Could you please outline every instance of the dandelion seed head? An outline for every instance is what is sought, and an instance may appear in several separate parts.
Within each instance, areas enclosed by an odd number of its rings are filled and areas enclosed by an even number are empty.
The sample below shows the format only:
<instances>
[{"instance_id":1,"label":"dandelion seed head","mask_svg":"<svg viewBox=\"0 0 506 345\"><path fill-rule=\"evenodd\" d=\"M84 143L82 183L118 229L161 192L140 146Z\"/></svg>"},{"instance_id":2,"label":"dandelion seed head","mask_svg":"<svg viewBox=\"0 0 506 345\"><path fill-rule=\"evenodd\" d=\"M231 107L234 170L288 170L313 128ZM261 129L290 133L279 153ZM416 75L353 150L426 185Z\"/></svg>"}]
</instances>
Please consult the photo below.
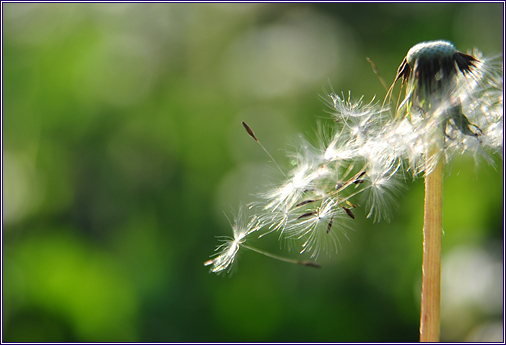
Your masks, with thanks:
<instances>
[{"instance_id":1,"label":"dandelion seed head","mask_svg":"<svg viewBox=\"0 0 506 345\"><path fill-rule=\"evenodd\" d=\"M452 43L441 40L436 41L422 42L417 44L410 49L407 54L407 61L409 65L413 65L416 60L421 59L431 60L443 58L449 58L453 56L457 51Z\"/></svg>"},{"instance_id":2,"label":"dandelion seed head","mask_svg":"<svg viewBox=\"0 0 506 345\"><path fill-rule=\"evenodd\" d=\"M442 159L449 163L455 154L471 154L477 163L482 158L493 165L492 153L502 155L503 143L503 68L498 59L486 58L477 50L467 54L458 51L452 43L440 40L420 43L410 48L398 69L394 83L387 93L384 104L380 104L373 99L367 103L363 97L353 100L350 93L338 95L332 91L325 100L332 110L334 127L318 126L315 145L299 134L296 149L288 153L291 170L283 174L284 180L272 184L258 195L260 200L253 205L260 215L248 218L240 212L232 224L233 238L222 238L213 259L204 263L212 266L211 271L217 273L230 270L241 246L249 248L245 242L248 235L261 228L267 229L259 238L276 231L280 239L293 243L302 243L301 253L309 253L313 259L324 253L336 252L340 244L340 234L346 235L347 224L354 218L352 199L362 193L367 217L377 221L390 219L392 210L397 206L406 172L415 177L429 174ZM400 79L403 94L394 107L390 105L393 88ZM249 127L245 126L249 134L258 141Z\"/></svg>"},{"instance_id":3,"label":"dandelion seed head","mask_svg":"<svg viewBox=\"0 0 506 345\"><path fill-rule=\"evenodd\" d=\"M412 133L406 133L401 137L405 142L403 158L408 160L410 169L414 175L430 173L441 155L448 161L456 154L468 153L476 158L480 156L491 163L490 153L502 154L503 140L502 126L503 108L502 83L503 79L502 66L496 59L485 58L477 49L467 55L458 51L452 43L440 40L420 43L409 49L406 57L399 67L395 81L401 79L406 88L406 95L397 110L396 118L409 121ZM397 126L398 131L408 129L407 122ZM439 146L434 154L428 154L429 147ZM442 144L438 144L441 137L443 131Z\"/></svg>"}]
</instances>

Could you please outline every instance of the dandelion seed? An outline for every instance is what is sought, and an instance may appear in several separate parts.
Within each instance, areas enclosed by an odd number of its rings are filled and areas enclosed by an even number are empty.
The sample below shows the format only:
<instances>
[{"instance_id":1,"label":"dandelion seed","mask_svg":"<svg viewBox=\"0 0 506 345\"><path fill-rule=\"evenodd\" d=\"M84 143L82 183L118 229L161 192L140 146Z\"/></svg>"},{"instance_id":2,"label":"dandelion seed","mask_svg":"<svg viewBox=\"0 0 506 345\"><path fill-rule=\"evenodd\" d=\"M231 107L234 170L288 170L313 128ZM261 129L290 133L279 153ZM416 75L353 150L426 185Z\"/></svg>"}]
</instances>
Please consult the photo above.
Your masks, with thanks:
<instances>
[{"instance_id":1,"label":"dandelion seed","mask_svg":"<svg viewBox=\"0 0 506 345\"><path fill-rule=\"evenodd\" d=\"M350 208L343 206L342 207L345 211L348 216L353 219L355 219L355 215L354 214L351 210Z\"/></svg>"},{"instance_id":2,"label":"dandelion seed","mask_svg":"<svg viewBox=\"0 0 506 345\"><path fill-rule=\"evenodd\" d=\"M314 215L317 214L317 211L310 211L312 212L308 212L303 214L298 217L297 216L297 220L304 218L306 218Z\"/></svg>"},{"instance_id":3,"label":"dandelion seed","mask_svg":"<svg viewBox=\"0 0 506 345\"><path fill-rule=\"evenodd\" d=\"M247 132L254 140L258 142L258 140L256 136L254 134L251 128L243 121L242 124L245 128Z\"/></svg>"},{"instance_id":4,"label":"dandelion seed","mask_svg":"<svg viewBox=\"0 0 506 345\"><path fill-rule=\"evenodd\" d=\"M325 252L329 253L333 251L336 252L340 244L338 236L331 230L336 217L342 218L343 212L337 207L338 203L335 198L327 198L322 201L320 206L309 212L305 213L289 224L286 233L287 238L294 238L303 240L301 254L305 252L311 253L311 258L318 258L321 252ZM343 222L341 232L345 234L345 227Z\"/></svg>"},{"instance_id":5,"label":"dandelion seed","mask_svg":"<svg viewBox=\"0 0 506 345\"><path fill-rule=\"evenodd\" d=\"M230 271L235 260L237 254L241 246L245 241L247 236L253 232L261 228L256 215L247 220L243 211L241 205L237 215L234 219L234 224L228 219L233 231L233 237L221 236L220 240L224 242L214 250L218 252L213 259L209 260L204 263L205 266L212 265L211 272L215 273L219 273L225 270Z\"/></svg>"},{"instance_id":6,"label":"dandelion seed","mask_svg":"<svg viewBox=\"0 0 506 345\"><path fill-rule=\"evenodd\" d=\"M322 184L324 189L326 184L321 182L328 180L332 173L332 170L320 160L321 156L315 151L318 151L305 141L298 152L292 153L292 159L296 162L293 170L288 174L288 178L281 186L271 188L271 190L260 194L261 198L267 201L264 210L273 212L280 210L289 210L308 198L306 194L310 191L316 195L321 194Z\"/></svg>"},{"instance_id":7,"label":"dandelion seed","mask_svg":"<svg viewBox=\"0 0 506 345\"><path fill-rule=\"evenodd\" d=\"M242 125L243 125L247 132L259 145L263 150L272 160L282 174L282 175L286 177L286 176L282 170L281 168L268 151L260 142L249 125L248 125L243 121L242 120Z\"/></svg>"},{"instance_id":8,"label":"dandelion seed","mask_svg":"<svg viewBox=\"0 0 506 345\"><path fill-rule=\"evenodd\" d=\"M327 225L326 233L328 234L331 230L333 224L334 216L332 216L329 221Z\"/></svg>"},{"instance_id":9,"label":"dandelion seed","mask_svg":"<svg viewBox=\"0 0 506 345\"><path fill-rule=\"evenodd\" d=\"M274 211L270 211L266 212L259 217L265 225L266 224L268 231L260 235L259 238L263 237L271 233L279 230L282 232L289 220L291 214L289 209L283 208L285 209L278 209Z\"/></svg>"},{"instance_id":10,"label":"dandelion seed","mask_svg":"<svg viewBox=\"0 0 506 345\"><path fill-rule=\"evenodd\" d=\"M366 207L369 211L366 217L368 218L372 217L374 222L377 222L383 219L389 221L392 210L395 209L398 203L397 199L402 189L401 180L395 176L400 165L397 168L390 171L384 171L380 169L371 169L368 173L368 177L370 184L365 192L366 203Z\"/></svg>"},{"instance_id":11,"label":"dandelion seed","mask_svg":"<svg viewBox=\"0 0 506 345\"><path fill-rule=\"evenodd\" d=\"M364 176L366 173L366 171L361 171L363 172L360 172L354 182L355 183L358 181L360 181L360 178Z\"/></svg>"},{"instance_id":12,"label":"dandelion seed","mask_svg":"<svg viewBox=\"0 0 506 345\"><path fill-rule=\"evenodd\" d=\"M262 221L255 215L248 219L243 211L242 206L240 206L239 211L232 224L229 218L229 222L233 230L233 237L221 236L220 240L224 242L214 250L218 253L211 259L204 262L205 267L212 265L210 272L219 274L225 271L228 273L233 269L233 265L239 250L241 247L278 260L299 265L316 268L320 268L322 266L316 262L308 261L301 261L283 257L267 252L245 244L247 236L258 230L262 227Z\"/></svg>"},{"instance_id":13,"label":"dandelion seed","mask_svg":"<svg viewBox=\"0 0 506 345\"><path fill-rule=\"evenodd\" d=\"M315 202L317 200L311 199L307 200L306 200L299 203L295 205L295 207L299 207L307 204Z\"/></svg>"},{"instance_id":14,"label":"dandelion seed","mask_svg":"<svg viewBox=\"0 0 506 345\"><path fill-rule=\"evenodd\" d=\"M350 91L347 99L342 93L341 97L334 93L329 95L332 100L331 106L337 111L334 114L337 122L342 122L348 124L350 127L354 124L360 124L358 123L367 124L369 119L374 118L378 119L378 117L387 111L387 108L379 107L374 97L369 103L364 103L363 96L356 101L352 101L351 96L351 91Z\"/></svg>"},{"instance_id":15,"label":"dandelion seed","mask_svg":"<svg viewBox=\"0 0 506 345\"><path fill-rule=\"evenodd\" d=\"M348 137L343 131L335 134L332 140L328 144L324 150L323 159L326 162L342 162L353 159L356 154L356 142Z\"/></svg>"}]
</instances>

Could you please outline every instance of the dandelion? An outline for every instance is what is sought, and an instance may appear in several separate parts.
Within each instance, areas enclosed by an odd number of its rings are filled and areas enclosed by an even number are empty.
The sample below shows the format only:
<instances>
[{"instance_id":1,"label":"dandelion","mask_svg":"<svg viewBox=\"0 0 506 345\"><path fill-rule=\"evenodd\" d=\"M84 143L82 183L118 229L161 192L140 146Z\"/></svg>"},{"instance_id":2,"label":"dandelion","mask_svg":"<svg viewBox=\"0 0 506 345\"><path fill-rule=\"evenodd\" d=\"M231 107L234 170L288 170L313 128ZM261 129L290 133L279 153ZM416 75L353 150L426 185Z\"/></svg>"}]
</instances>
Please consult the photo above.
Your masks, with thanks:
<instances>
[{"instance_id":1,"label":"dandelion","mask_svg":"<svg viewBox=\"0 0 506 345\"><path fill-rule=\"evenodd\" d=\"M440 40L420 43L410 49L398 68L396 76L382 104L374 99L368 102L362 97L353 100L351 93L338 95L332 90L325 102L331 107L333 125L318 127L316 145L304 138L288 156L292 169L285 172L260 142L249 126L243 122L245 130L263 149L283 175L283 180L271 183L249 208L258 214L247 220L240 214L233 225L234 237L226 239L216 250L215 258L206 262L215 273L230 269L239 250L243 247L274 258L307 266L316 266L314 262L283 258L257 249L245 244L247 236L262 229L261 238L274 232L281 239L300 244L300 254L308 253L315 260L323 253L336 252L340 245L339 233L347 238L346 231L355 218L355 198L362 198L367 218L377 221L389 219L391 211L397 204L398 195L403 187L402 182L408 175L425 178L424 242L421 321L421 341L439 341L441 240L442 232L442 194L443 166L457 154L471 154L476 160L480 157L493 164L492 154L502 156L503 142L503 81L502 64L495 58L485 58L478 50L468 53L459 52L452 43ZM399 95L394 106L392 99L394 88L400 83ZM369 60L375 73L379 76L376 66Z\"/></svg>"},{"instance_id":2,"label":"dandelion","mask_svg":"<svg viewBox=\"0 0 506 345\"><path fill-rule=\"evenodd\" d=\"M420 341L439 341L441 260L443 164L450 159L455 152L479 154L491 161L485 150L499 152L502 148L502 120L502 86L502 72L498 74L498 68L482 57L476 50L474 56L457 51L451 42L441 41L419 43L411 48L399 67L396 78L388 93L390 94L396 82L401 80L401 88L405 88L405 97L396 111L393 127L401 128L397 121L414 133L405 144L413 144L414 150L407 149L404 156L410 163L410 167L414 174L425 173L425 204L423 237L422 294Z\"/></svg>"},{"instance_id":3,"label":"dandelion","mask_svg":"<svg viewBox=\"0 0 506 345\"><path fill-rule=\"evenodd\" d=\"M392 127L409 127L412 134L405 144L417 149L410 149L407 145L404 157L410 162L410 169L415 175L421 173L430 174L442 155L447 163L456 152L462 154L469 152L474 156L480 155L490 162L490 157L486 152L501 153L503 145L502 132L502 68L497 64L496 59L485 59L477 49L472 55L459 52L450 42L442 41L421 42L411 48L399 67L395 80L386 96L390 96L396 82L400 81L405 91L405 97L396 111L396 117L401 121L392 121ZM428 147L433 147L432 152L428 151Z\"/></svg>"}]
</instances>

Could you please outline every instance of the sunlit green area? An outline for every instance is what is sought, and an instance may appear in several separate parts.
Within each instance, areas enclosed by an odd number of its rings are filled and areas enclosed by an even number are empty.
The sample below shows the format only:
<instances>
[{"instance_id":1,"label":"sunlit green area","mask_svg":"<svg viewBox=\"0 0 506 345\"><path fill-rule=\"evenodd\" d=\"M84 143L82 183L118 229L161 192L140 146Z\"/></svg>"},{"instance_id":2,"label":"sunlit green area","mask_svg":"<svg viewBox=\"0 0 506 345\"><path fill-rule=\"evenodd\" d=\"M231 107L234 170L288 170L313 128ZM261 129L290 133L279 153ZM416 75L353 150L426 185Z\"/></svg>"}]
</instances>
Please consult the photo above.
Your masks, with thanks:
<instances>
[{"instance_id":1,"label":"sunlit green area","mask_svg":"<svg viewBox=\"0 0 506 345\"><path fill-rule=\"evenodd\" d=\"M357 98L382 100L386 92L366 58L372 59L387 84L392 83L397 69L409 48L421 40L450 39L461 52L477 48L489 57L503 52L503 3L336 4L62 4L10 3L3 6L3 342L413 342L418 341L422 250L423 180L408 181L389 222L373 223L359 206L347 239L342 237L339 253L319 260L323 267L318 270L277 261L246 250L241 252L234 275L212 275L204 264L219 243L215 237L233 234L226 217L266 186L276 167L240 125L245 120L283 168L290 167L285 152L296 144L299 133L314 140L318 122L331 123L328 107L321 99L331 88ZM442 341L503 341L503 162L495 156L495 166L471 157L458 157L447 167L444 191L443 284ZM274 233L254 242L257 247L294 258L301 258L297 250L289 252Z\"/></svg>"}]
</instances>

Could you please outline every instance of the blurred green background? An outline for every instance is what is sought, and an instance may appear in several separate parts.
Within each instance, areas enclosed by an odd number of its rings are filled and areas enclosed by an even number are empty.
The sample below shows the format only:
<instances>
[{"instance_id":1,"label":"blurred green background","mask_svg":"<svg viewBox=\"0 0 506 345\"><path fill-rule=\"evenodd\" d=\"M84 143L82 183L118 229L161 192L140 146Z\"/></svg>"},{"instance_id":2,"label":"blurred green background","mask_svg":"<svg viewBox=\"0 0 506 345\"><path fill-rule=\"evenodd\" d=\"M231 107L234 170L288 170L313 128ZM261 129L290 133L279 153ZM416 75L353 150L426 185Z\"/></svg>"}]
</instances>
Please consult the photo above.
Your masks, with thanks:
<instances>
[{"instance_id":1,"label":"blurred green background","mask_svg":"<svg viewBox=\"0 0 506 345\"><path fill-rule=\"evenodd\" d=\"M145 342L369 342L418 340L422 245L423 181L409 182L390 223L373 224L358 208L349 241L343 238L339 254L321 258L322 270L285 264L248 251L241 252L237 271L232 277L211 275L203 265L217 244L216 235L232 235L223 211L237 210L240 201L249 202L271 166L268 158L243 130L240 121L247 121L280 164L287 167L285 153L300 132L313 139L317 121L328 121L328 108L319 97L331 84L336 92L381 99L385 92L365 57L371 58L389 84L409 47L424 40L448 39L462 52L477 47L487 56L503 52L503 4L436 4L337 3L331 4L68 4L3 3L3 341L46 342L140 341ZM503 304L503 163L499 158L494 168L483 162L476 166L472 158L457 158L447 170L444 204L442 341L502 340ZM298 253L284 251L274 234L256 242L257 247L296 258Z\"/></svg>"}]
</instances>

